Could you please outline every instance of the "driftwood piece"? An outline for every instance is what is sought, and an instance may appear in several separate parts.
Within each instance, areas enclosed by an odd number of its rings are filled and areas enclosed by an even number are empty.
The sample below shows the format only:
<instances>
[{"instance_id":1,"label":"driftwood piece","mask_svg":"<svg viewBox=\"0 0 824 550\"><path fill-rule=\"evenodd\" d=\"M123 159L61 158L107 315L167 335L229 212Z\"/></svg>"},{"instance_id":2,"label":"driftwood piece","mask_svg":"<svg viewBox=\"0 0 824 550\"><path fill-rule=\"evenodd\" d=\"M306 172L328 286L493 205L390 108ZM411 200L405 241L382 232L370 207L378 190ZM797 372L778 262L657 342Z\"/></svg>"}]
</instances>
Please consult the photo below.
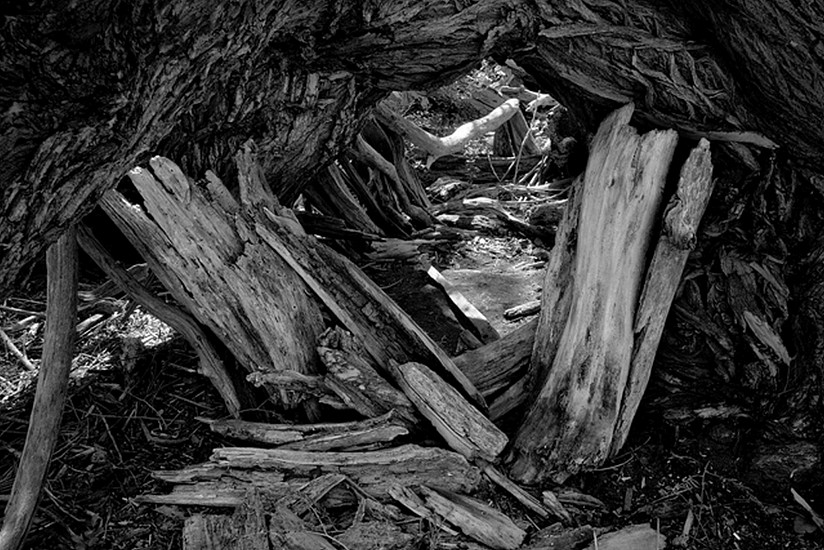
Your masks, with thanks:
<instances>
[{"instance_id":1,"label":"driftwood piece","mask_svg":"<svg viewBox=\"0 0 824 550\"><path fill-rule=\"evenodd\" d=\"M271 445L286 449L309 451L352 450L361 450L389 442L408 433L407 428L396 412L393 410L379 417L363 421L336 423L308 424L276 424L253 422L238 420L216 420L200 419L208 424L212 431L227 437Z\"/></svg>"},{"instance_id":2,"label":"driftwood piece","mask_svg":"<svg viewBox=\"0 0 824 550\"><path fill-rule=\"evenodd\" d=\"M681 170L677 188L665 209L662 230L649 267L633 325L635 337L630 368L614 433L611 454L616 454L624 444L648 382L655 356L669 310L678 288L689 253L695 246L699 224L710 198L713 188L711 155L709 142L703 139L690 154Z\"/></svg>"},{"instance_id":3,"label":"driftwood piece","mask_svg":"<svg viewBox=\"0 0 824 550\"><path fill-rule=\"evenodd\" d=\"M368 418L377 417L393 410L410 426L417 424L419 419L414 406L407 396L392 386L363 358L365 354L350 335L338 327L326 331L321 337L318 348L319 355L326 368L325 385L343 400L349 406Z\"/></svg>"},{"instance_id":4,"label":"driftwood piece","mask_svg":"<svg viewBox=\"0 0 824 550\"><path fill-rule=\"evenodd\" d=\"M541 300L534 300L508 309L504 311L503 315L506 320L513 320L539 313L541 308Z\"/></svg>"},{"instance_id":5,"label":"driftwood piece","mask_svg":"<svg viewBox=\"0 0 824 550\"><path fill-rule=\"evenodd\" d=\"M464 400L460 394L436 375L427 366L417 363L412 362L393 366L395 378L401 388L418 409L421 414L429 420L451 448L470 459L481 458L494 463L508 443L508 438L486 417Z\"/></svg>"},{"instance_id":6,"label":"driftwood piece","mask_svg":"<svg viewBox=\"0 0 824 550\"><path fill-rule=\"evenodd\" d=\"M310 299L303 283L282 259L255 234L255 226L263 219L255 205L268 202L263 192L250 190L243 193L248 204L239 205L215 175L208 175L207 189L195 184L173 163L166 158L156 157L150 161L152 171L135 168L128 175L143 198L143 208L133 205L117 192L111 191L104 196L101 205L147 261L154 272L179 303L220 338L242 365L250 371L269 372L287 368L305 373L313 372L316 359L314 344L322 329L322 317L318 305ZM292 398L283 393L272 396L290 405Z\"/></svg>"},{"instance_id":7,"label":"driftwood piece","mask_svg":"<svg viewBox=\"0 0 824 550\"><path fill-rule=\"evenodd\" d=\"M428 276L440 286L455 307L475 330L480 338L481 342L486 344L500 339L500 335L483 314L451 283L434 267L430 266L427 272Z\"/></svg>"},{"instance_id":8,"label":"driftwood piece","mask_svg":"<svg viewBox=\"0 0 824 550\"><path fill-rule=\"evenodd\" d=\"M526 373L528 368L533 346L537 324L537 319L523 325L500 339L479 348L465 352L453 359L455 363L467 376L485 397L493 395L511 386L513 382Z\"/></svg>"},{"instance_id":9,"label":"driftwood piece","mask_svg":"<svg viewBox=\"0 0 824 550\"><path fill-rule=\"evenodd\" d=\"M51 457L58 438L73 356L77 310L78 270L78 250L75 228L69 228L46 252L47 275L47 300L43 352L34 401L25 442L0 531L0 550L15 550L21 548L32 521Z\"/></svg>"},{"instance_id":10,"label":"driftwood piece","mask_svg":"<svg viewBox=\"0 0 824 550\"><path fill-rule=\"evenodd\" d=\"M572 294L568 318L556 319L561 324L551 327L542 310L532 362L546 379L517 435L513 449L514 459L511 472L518 481L533 483L552 475L562 479L584 467L599 465L611 454L613 435L631 362L633 340L633 318L642 286L648 249L652 240L652 230L658 216L667 174L678 137L675 131L654 131L641 135L628 125L634 109L631 103L607 117L596 134L584 177L576 248L571 272ZM544 305L550 316L557 315L547 305L547 293L555 293L556 289L544 287ZM562 334L557 344L546 339L542 333Z\"/></svg>"},{"instance_id":11,"label":"driftwood piece","mask_svg":"<svg viewBox=\"0 0 824 550\"><path fill-rule=\"evenodd\" d=\"M519 101L515 99L509 99L480 119L461 125L450 135L442 138L435 136L399 115L386 106L379 104L375 109L375 115L383 123L428 153L427 168L438 158L448 154L462 151L465 145L473 139L484 135L502 125L519 111Z\"/></svg>"},{"instance_id":12,"label":"driftwood piece","mask_svg":"<svg viewBox=\"0 0 824 550\"><path fill-rule=\"evenodd\" d=\"M504 550L513 550L519 548L527 533L518 527L509 517L479 501L463 495L433 490L422 485L421 490L428 506L454 526L458 527L464 534L492 548Z\"/></svg>"},{"instance_id":13,"label":"driftwood piece","mask_svg":"<svg viewBox=\"0 0 824 550\"><path fill-rule=\"evenodd\" d=\"M97 240L88 228L81 226L78 230L78 241L83 250L106 274L111 280L116 282L132 299L147 311L170 326L184 337L196 352L198 356L201 373L208 378L221 396L228 411L233 417L238 418L241 405L234 386L218 354L204 330L190 315L154 296L128 271L120 265Z\"/></svg>"}]
</instances>

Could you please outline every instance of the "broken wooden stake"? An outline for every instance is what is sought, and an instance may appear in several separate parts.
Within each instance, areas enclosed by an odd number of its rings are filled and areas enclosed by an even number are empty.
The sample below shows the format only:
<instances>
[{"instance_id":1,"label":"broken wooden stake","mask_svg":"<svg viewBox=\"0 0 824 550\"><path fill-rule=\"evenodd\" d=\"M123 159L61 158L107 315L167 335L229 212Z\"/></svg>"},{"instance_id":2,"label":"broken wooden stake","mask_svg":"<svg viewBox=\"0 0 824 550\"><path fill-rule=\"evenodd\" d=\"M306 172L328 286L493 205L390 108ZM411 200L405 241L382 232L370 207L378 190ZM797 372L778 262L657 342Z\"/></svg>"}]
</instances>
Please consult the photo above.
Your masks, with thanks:
<instances>
[{"instance_id":1,"label":"broken wooden stake","mask_svg":"<svg viewBox=\"0 0 824 550\"><path fill-rule=\"evenodd\" d=\"M675 131L652 131L642 135L628 125L635 107L631 104L616 111L605 119L595 136L580 192L581 197L569 205L581 204L575 229L565 228L567 234L577 230L574 253L565 242L551 254L548 268L567 278L544 285L544 306L539 322L532 362L536 381L545 380L514 442L511 473L518 482L531 483L554 476L559 481L585 467L599 465L611 454L614 434L632 358L634 317L643 284L648 250L654 242L652 231L659 216L665 182L678 138ZM569 313L550 307L548 303L568 295ZM565 224L577 217L565 214ZM567 265L565 274L558 268Z\"/></svg>"}]
</instances>

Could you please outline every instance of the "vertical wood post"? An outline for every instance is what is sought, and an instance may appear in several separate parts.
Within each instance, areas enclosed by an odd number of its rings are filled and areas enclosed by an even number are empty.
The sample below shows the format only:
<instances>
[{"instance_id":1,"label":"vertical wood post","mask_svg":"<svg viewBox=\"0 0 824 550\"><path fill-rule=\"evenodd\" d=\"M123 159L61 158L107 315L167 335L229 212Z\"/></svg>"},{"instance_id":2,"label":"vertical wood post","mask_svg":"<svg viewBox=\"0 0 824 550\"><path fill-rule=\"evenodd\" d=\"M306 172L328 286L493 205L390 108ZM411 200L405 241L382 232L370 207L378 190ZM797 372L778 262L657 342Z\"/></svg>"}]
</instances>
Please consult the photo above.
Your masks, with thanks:
<instances>
[{"instance_id":1,"label":"vertical wood post","mask_svg":"<svg viewBox=\"0 0 824 550\"><path fill-rule=\"evenodd\" d=\"M0 550L15 550L21 548L31 523L53 450L57 442L73 355L77 309L78 255L75 228L69 228L60 239L47 250L47 303L43 353L32 412L24 448L17 471L10 499L6 508L3 525L0 531Z\"/></svg>"}]
</instances>

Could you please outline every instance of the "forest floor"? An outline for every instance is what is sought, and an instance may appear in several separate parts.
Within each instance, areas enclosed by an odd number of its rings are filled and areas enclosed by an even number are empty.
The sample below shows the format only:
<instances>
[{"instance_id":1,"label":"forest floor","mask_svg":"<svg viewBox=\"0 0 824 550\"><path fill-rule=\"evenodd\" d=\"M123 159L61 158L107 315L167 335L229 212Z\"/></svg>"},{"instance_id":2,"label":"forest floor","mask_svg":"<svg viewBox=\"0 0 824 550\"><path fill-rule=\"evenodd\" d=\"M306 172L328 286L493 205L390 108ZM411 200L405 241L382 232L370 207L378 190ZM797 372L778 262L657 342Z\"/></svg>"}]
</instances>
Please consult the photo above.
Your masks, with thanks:
<instances>
[{"instance_id":1,"label":"forest floor","mask_svg":"<svg viewBox=\"0 0 824 550\"><path fill-rule=\"evenodd\" d=\"M189 508L143 505L134 500L141 495L166 491L164 484L150 477L151 470L179 468L205 461L214 448L232 443L214 434L194 417L225 418L225 409L215 390L195 371L197 359L188 346L167 327L139 309L126 316L125 300L111 316L80 338L60 438L28 544L31 549L180 549L181 529ZM669 425L656 418L641 418L623 453L596 471L573 477L566 485L597 499L590 506L570 508L576 525L588 525L608 531L631 524L648 523L667 537L670 548L703 549L821 549L821 535L803 517L803 511L783 495L768 495L736 478L737 466L743 459L732 445L721 447L697 429ZM536 298L540 290L544 251L526 240L512 237L481 237L432 252L436 265L502 334L512 330L518 322L504 321L502 310ZM0 503L8 498L17 460L22 449L34 386L34 375L21 367L20 361L6 350L0 356ZM457 341L452 322L435 301L419 299L428 279L412 264L383 264L370 267L370 274L451 353ZM6 301L0 315L0 326L8 328L34 316L19 332L8 331L16 344L35 364L38 358L44 301L35 291ZM532 532L551 523L530 514L507 495L488 489L483 497ZM425 538L417 548L439 548L437 539ZM101 281L87 280L86 289Z\"/></svg>"}]
</instances>

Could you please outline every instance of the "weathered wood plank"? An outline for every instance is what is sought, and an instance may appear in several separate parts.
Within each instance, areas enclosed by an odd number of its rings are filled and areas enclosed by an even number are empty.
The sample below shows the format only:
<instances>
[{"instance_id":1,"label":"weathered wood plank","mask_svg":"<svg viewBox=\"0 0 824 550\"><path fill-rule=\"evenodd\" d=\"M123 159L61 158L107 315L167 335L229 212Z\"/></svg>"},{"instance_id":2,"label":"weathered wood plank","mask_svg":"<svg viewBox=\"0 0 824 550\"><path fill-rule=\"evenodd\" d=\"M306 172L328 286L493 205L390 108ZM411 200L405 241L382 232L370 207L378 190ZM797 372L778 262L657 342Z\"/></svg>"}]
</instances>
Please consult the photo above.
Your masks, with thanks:
<instances>
[{"instance_id":1,"label":"weathered wood plank","mask_svg":"<svg viewBox=\"0 0 824 550\"><path fill-rule=\"evenodd\" d=\"M686 261L697 240L698 227L711 195L713 187L710 143L703 138L697 147L693 149L681 170L677 188L665 209L663 225L646 278L635 317L633 329L635 337L630 368L614 433L611 453L616 454L624 444L649 379L655 356L669 311L679 285Z\"/></svg>"},{"instance_id":2,"label":"weathered wood plank","mask_svg":"<svg viewBox=\"0 0 824 550\"><path fill-rule=\"evenodd\" d=\"M560 319L560 326L547 326L548 316L542 310L532 362L546 379L515 440L512 473L521 482L532 483L553 475L560 479L585 467L598 465L609 456L632 357L634 317L644 278L648 249L652 241L652 230L659 214L667 174L678 138L675 131L652 131L642 135L628 125L635 107L631 103L605 118L595 137L584 177L574 259L570 275L572 282L571 306L567 318ZM545 332L562 333L557 345L543 336Z\"/></svg>"},{"instance_id":3,"label":"weathered wood plank","mask_svg":"<svg viewBox=\"0 0 824 550\"><path fill-rule=\"evenodd\" d=\"M520 547L526 535L525 531L521 529L507 516L485 504L475 499L462 495L433 490L422 485L421 490L428 506L454 526L458 527L464 534L492 548L504 550L513 550Z\"/></svg>"}]
</instances>

